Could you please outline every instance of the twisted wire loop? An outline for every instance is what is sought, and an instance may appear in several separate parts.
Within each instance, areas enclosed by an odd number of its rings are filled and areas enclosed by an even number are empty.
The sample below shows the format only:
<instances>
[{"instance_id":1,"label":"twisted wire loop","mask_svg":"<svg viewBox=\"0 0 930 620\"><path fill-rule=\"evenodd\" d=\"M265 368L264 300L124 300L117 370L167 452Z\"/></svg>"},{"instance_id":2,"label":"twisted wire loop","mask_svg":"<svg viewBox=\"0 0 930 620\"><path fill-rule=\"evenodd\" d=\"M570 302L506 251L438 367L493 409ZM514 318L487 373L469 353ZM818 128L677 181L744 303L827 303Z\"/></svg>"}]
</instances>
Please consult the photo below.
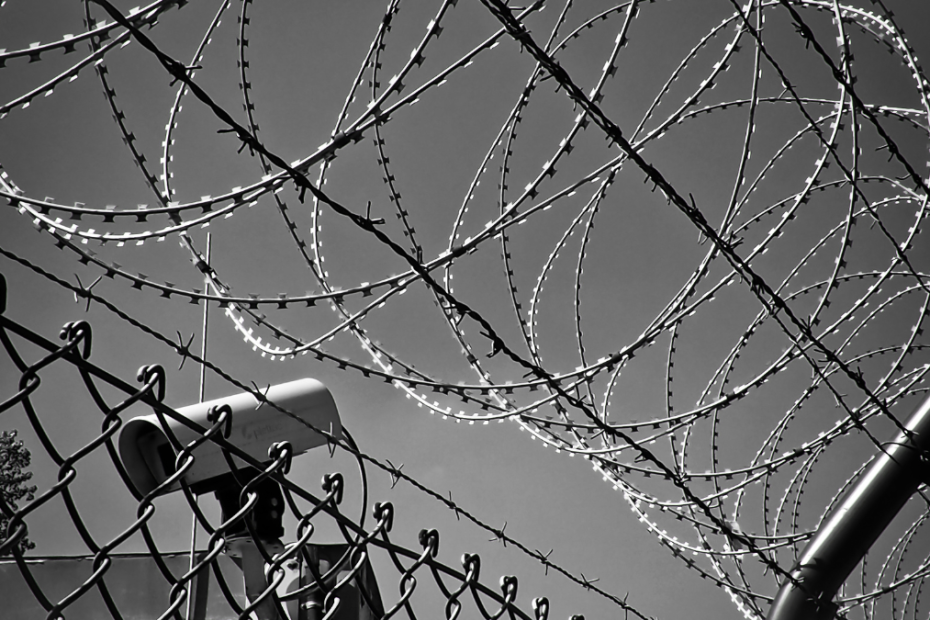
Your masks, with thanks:
<instances>
[{"instance_id":1,"label":"twisted wire loop","mask_svg":"<svg viewBox=\"0 0 930 620\"><path fill-rule=\"evenodd\" d=\"M924 331L930 308L930 254L926 249L930 84L890 0L771 0L566 2L555 12L539 1L515 8L500 0L389 3L370 18L355 13L347 30L367 32L353 51L345 98L332 101L323 143L288 162L283 137L299 124L276 121L260 86L280 61L272 14L241 0L234 35L241 116L199 79L215 62L209 45L228 36L221 24L234 3L222 1L202 31L170 19L197 3L159 0L125 13L106 0L85 0L82 32L0 53L0 66L42 66L86 48L82 57L0 105L0 122L35 113L39 102L93 71L151 206L105 206L82 178L67 201L50 198L27 176L28 156L1 150L0 196L62 251L129 296L112 303L79 280L76 286L4 248L0 253L110 312L231 381L222 368L145 325L124 309L139 295L159 303L212 304L224 309L228 329L264 358L293 364L306 354L360 379L391 383L421 409L458 423L513 422L544 447L586 459L665 549L729 596L745 617L762 617L815 530L893 433L904 430L901 412L927 391L930 356ZM163 376L151 368L118 406L107 404L95 386L102 376L89 371L90 328L80 323L65 330L67 342L30 366L7 345L22 381L1 407L22 406L61 475L36 503L60 496L103 576L114 541L100 545L89 533L67 490L78 462L102 445L130 489L110 444L125 407L142 400L162 415ZM315 529L309 516L336 518L348 533L344 566L355 576L373 546L386 550L400 576L400 598L383 610L386 617L407 613L427 568L442 593L446 618L460 617L468 594L486 619L515 614L516 581L493 592L478 583L479 559L466 555L463 573L435 563L435 535L426 532L422 551L401 550L388 540L387 507L376 509L378 525L366 532L341 516L331 490L322 501L284 484L301 526L296 556ZM925 577L928 497L920 492L904 509L905 526L881 540L835 600L839 617L919 617ZM77 365L105 421L98 440L68 457L59 454L30 403L42 368L59 360ZM134 133L113 64L125 46L172 85L158 172L151 168L153 147ZM204 256L199 229L209 226L281 278L268 285L250 278L251 264ZM177 610L195 573L214 561L227 524L209 525L184 487L189 506L212 536L209 557L181 579L159 563ZM116 261L137 245L169 257L159 240L177 239L193 270L183 274L155 260L134 268ZM222 157L236 172L210 185L210 195L193 197L205 167L190 163L185 147L196 156ZM198 133L184 123L183 102L221 134L210 151L198 150ZM143 497L134 522L117 539L139 532L159 561L149 526L155 504ZM340 577L327 573L315 586L329 617L340 604ZM191 43L189 60L172 57L159 34L166 30ZM23 536L28 506L14 513L5 549ZM446 497L417 485L454 511L512 543ZM178 480L191 464L191 449L174 439ZM224 443L222 411L200 440ZM295 59L314 56L303 48L290 53L321 91L324 77ZM288 460L283 449L262 474L279 480ZM402 479L407 475L362 453L359 457ZM601 592L593 581L558 570L584 588ZM204 290L177 283L207 276ZM548 615L548 600L533 605L536 618ZM548 556L514 545L551 568ZM315 505L308 513L297 508L295 497ZM57 612L56 604L36 593L44 608ZM636 616L623 599L603 594Z\"/></svg>"},{"instance_id":2,"label":"twisted wire loop","mask_svg":"<svg viewBox=\"0 0 930 620\"><path fill-rule=\"evenodd\" d=\"M139 385L129 384L89 361L91 329L86 322L69 323L61 332L63 344L57 345L7 317L0 314L0 339L6 356L21 373L21 390L3 399L0 414L21 406L42 443L43 450L60 466L58 481L35 498L14 510L0 504L10 523L0 537L0 553L12 556L32 594L50 618L66 618L81 598L99 592L110 618L127 618L127 604L137 614L136 607L110 592L112 569L128 539L141 532L166 592L161 608L148 610L152 617L179 618L199 579L211 573L225 599L228 611L243 619L266 600L272 601L281 618L294 617L294 605L318 605L321 619L336 617L342 605L365 604L374 618L417 617L415 602L441 597L448 620L456 618L465 607L460 595L470 590L475 604L464 609L492 620L506 614L512 618L546 620L549 603L537 598L526 607L516 602L517 577L503 576L500 589L479 581L477 555L464 554L462 569L439 561L439 531L422 530L417 550L392 541L389 534L395 521L395 509L387 502L373 505L373 522L367 529L340 510L345 484L341 473L324 475L321 495L294 484L286 478L292 456L291 445L283 441L270 446L268 463L259 462L226 440L230 407L216 409L212 425L178 451L176 471L156 489L143 496L137 491L113 448L112 437L122 427L124 413L136 403L183 423L184 417L162 403L166 390L164 372L159 366L143 366L138 374ZM220 523L206 517L185 484L186 502L210 536L205 549L197 554L195 564L180 573L170 557L178 554L161 551L151 530L159 514L154 500L161 490L180 480L196 459L194 448L205 442L215 442L248 465L259 468L260 474L244 485L240 510ZM255 538L265 561L268 587L253 601L236 594L237 571L221 561L229 533L256 508L258 484L270 478L281 484L286 503L297 521L298 538L276 554ZM36 577L32 566L17 544L28 532L29 516L50 502L64 501L69 521L76 526L92 559L92 572L86 578L70 572L71 582L51 584ZM102 433L72 454L63 454L47 431L55 416L34 406L44 372L63 365L79 375L102 416ZM81 472L95 471L89 460L104 452L132 495L138 499L135 516L122 524L110 524L107 541L96 540L86 522L97 515L79 509L72 499L71 485ZM396 569L400 596L382 601L382 587L391 577L381 571L376 582L370 574L372 557L384 554ZM341 544L316 545L312 534L327 521L337 524L344 537ZM304 567L298 587L282 588L288 569L296 564ZM41 353L35 362L25 359L37 350ZM116 397L103 398L102 392L120 394ZM155 584L147 584L148 591L158 591ZM434 583L431 595L425 588Z\"/></svg>"}]
</instances>

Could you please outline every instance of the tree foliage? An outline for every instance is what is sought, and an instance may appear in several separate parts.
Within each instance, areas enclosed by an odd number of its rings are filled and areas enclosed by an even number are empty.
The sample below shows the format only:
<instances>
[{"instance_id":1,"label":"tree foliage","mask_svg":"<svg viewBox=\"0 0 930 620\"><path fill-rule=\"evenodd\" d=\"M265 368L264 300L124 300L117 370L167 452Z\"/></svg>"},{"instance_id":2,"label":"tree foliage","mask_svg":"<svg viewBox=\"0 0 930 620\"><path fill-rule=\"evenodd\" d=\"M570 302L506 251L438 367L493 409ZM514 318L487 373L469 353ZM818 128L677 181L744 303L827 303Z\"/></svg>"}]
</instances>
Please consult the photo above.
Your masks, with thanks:
<instances>
[{"instance_id":1,"label":"tree foliage","mask_svg":"<svg viewBox=\"0 0 930 620\"><path fill-rule=\"evenodd\" d=\"M0 431L0 542L4 542L11 533L7 531L9 523L20 501L33 501L36 486L26 484L32 477L32 473L24 470L31 464L31 454L21 441L16 439L17 430L10 431ZM24 551L34 548L35 544L26 537L19 541L19 550Z\"/></svg>"}]
</instances>

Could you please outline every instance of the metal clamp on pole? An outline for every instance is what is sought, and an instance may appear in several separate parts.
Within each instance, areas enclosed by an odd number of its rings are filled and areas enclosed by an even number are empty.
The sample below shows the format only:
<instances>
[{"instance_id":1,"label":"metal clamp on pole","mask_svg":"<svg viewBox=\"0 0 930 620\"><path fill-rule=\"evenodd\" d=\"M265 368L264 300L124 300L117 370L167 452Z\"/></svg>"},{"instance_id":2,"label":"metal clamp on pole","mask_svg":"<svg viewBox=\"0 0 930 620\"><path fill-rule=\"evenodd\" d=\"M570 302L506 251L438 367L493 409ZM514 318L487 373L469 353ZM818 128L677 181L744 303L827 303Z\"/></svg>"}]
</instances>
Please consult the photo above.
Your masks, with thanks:
<instances>
[{"instance_id":1,"label":"metal clamp on pole","mask_svg":"<svg viewBox=\"0 0 930 620\"><path fill-rule=\"evenodd\" d=\"M927 460L925 456L930 450L930 396L912 414L906 425L906 431L899 434L883 453L876 458L842 502L822 525L804 551L791 574L793 578L782 585L767 616L768 620L825 620L833 617L837 609L833 597L878 537L927 477Z\"/></svg>"}]
</instances>

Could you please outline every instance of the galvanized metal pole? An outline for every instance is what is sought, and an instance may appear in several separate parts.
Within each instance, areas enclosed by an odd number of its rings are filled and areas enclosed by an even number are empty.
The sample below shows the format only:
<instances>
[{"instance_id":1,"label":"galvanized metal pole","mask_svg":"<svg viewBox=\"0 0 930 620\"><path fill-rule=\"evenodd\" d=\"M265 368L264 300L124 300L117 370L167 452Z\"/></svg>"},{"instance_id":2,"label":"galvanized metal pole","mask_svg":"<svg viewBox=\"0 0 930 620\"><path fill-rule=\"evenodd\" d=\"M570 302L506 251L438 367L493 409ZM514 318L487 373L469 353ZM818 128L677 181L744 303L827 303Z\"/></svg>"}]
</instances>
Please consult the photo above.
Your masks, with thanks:
<instances>
[{"instance_id":1,"label":"galvanized metal pole","mask_svg":"<svg viewBox=\"0 0 930 620\"><path fill-rule=\"evenodd\" d=\"M837 607L833 600L838 590L871 546L907 501L928 478L928 454L930 450L930 396L913 413L905 426L907 430L899 434L874 461L808 544L791 574L795 581L786 581L779 591L767 616L768 620L825 620L834 616Z\"/></svg>"},{"instance_id":2,"label":"galvanized metal pole","mask_svg":"<svg viewBox=\"0 0 930 620\"><path fill-rule=\"evenodd\" d=\"M201 351L200 355L202 360L206 360L207 352L207 346L209 307L209 302L205 298L203 312ZM192 514L191 536L189 570L193 569L195 562L197 534L197 516ZM205 364L200 364L199 385L199 402L204 402L205 394L205 374L206 368ZM196 620L192 616L193 593L188 591L186 615L187 620ZM211 252L212 238L211 233L207 233L206 240L205 259L209 265L211 258ZM209 290L210 280L209 275L204 273L204 295ZM195 496L195 502L199 503L199 496Z\"/></svg>"},{"instance_id":3,"label":"galvanized metal pole","mask_svg":"<svg viewBox=\"0 0 930 620\"><path fill-rule=\"evenodd\" d=\"M207 341L209 317L209 302L205 298L204 303L202 327L201 359L206 360L207 352ZM206 366L200 363L199 402L203 402L205 397L205 376ZM211 261L212 245L212 233L207 233L206 238L205 259L208 265ZM204 294L207 294L211 281L207 272L204 276Z\"/></svg>"}]
</instances>

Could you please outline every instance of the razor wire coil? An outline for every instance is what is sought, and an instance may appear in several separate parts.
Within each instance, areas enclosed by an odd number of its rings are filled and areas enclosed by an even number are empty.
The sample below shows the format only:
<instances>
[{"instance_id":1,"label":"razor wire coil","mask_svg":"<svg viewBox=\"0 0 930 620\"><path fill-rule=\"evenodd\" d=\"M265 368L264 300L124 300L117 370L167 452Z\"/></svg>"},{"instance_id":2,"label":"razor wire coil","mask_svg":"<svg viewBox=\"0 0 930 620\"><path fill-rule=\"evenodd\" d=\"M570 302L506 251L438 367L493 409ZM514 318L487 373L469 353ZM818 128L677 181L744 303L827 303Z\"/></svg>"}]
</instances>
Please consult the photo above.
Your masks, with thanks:
<instances>
[{"instance_id":1,"label":"razor wire coil","mask_svg":"<svg viewBox=\"0 0 930 620\"><path fill-rule=\"evenodd\" d=\"M760 617L809 537L853 480L827 473L824 463L850 442L880 452L889 430L904 428L891 409L925 392L930 363L923 333L930 305L926 243L919 238L927 213L928 179L912 159L925 156L930 133L930 85L909 41L886 4L811 0L732 0L667 75L637 120L615 121L611 84L643 62L636 35L671 3L631 2L582 9L567 1L554 20L541 21L542 1L514 9L497 0L481 1L495 28L457 55L442 50L443 35L454 29L456 1L439 2L419 35L400 43L391 33L413 8L393 0L371 25L375 31L324 144L289 163L261 137L253 55L258 8L243 0L236 28L237 75L245 120L200 86L197 77L230 3L222 2L187 63L174 59L144 30L184 3L158 2L126 12L97 0L84 3L85 33L0 54L0 63L35 62L89 43L87 56L0 107L0 119L25 112L32 102L94 69L120 134L157 205L132 208L73 205L25 192L10 173L0 171L0 194L67 253L112 280L166 299L220 305L234 330L260 355L286 362L307 354L364 378L391 383L430 413L467 423L513 420L543 445L588 459L666 549L728 594L747 617ZM474 153L475 175L458 179L461 191L442 247L415 229L426 208L401 192L421 180L404 173L390 131L485 57L519 54L533 60L487 149ZM614 213L638 200L674 210L698 237L690 262L660 304L639 315L635 331L616 338L595 303L611 262L622 254L609 237L621 224ZM239 293L236 277L200 251L195 230L257 206L282 216L286 240L316 284L314 293ZM183 138L181 102L195 98L260 167L256 175L216 194L189 199L175 180L174 150ZM105 61L125 45L138 45L160 64L175 88L156 174L131 128ZM841 613L877 614L879 602L916 614L927 562L910 559L925 520L921 512L873 570L865 563L840 596ZM416 354L394 353L367 324L390 312L410 292L433 304L465 366L452 376L423 371ZM674 170L676 161L661 149L666 142L690 144L690 128L720 118L739 119L736 165L720 167L729 188L704 197L685 190L694 180L666 174L651 153ZM207 291L121 267L107 251L177 237L196 271L211 278ZM374 140L375 178L387 207L342 202L331 189L341 167L369 139ZM880 48L906 70L910 93L907 106L862 85L858 68ZM345 227L384 251L394 274L372 261L358 279L325 249L329 230L336 239ZM495 307L473 297L470 260L495 252L504 282ZM313 333L299 333L275 317L324 307L333 308L336 321ZM520 228L548 222L549 211L569 213L543 253L529 248ZM601 40L607 41L602 66L590 76L571 56L573 46ZM541 106L552 138L544 155L520 148ZM663 376L647 404L623 403L644 371ZM730 338L702 374L702 331L714 327ZM823 71L816 85L801 73L785 48L803 49ZM363 358L329 345L340 337L356 342ZM720 305L740 316L723 328L714 321ZM561 298L570 300L567 326L552 315ZM751 407L766 413L764 428L751 428ZM548 86L570 106L548 107ZM400 62L389 54L406 44L411 50ZM807 412L837 408L838 420ZM90 4L98 5L111 22L98 21ZM402 570L402 596L414 579ZM190 358L179 333L175 351ZM98 297L77 283L88 304ZM457 596L448 596L447 613L457 608ZM579 169L579 152L594 153ZM767 146L773 128L785 133ZM753 449L737 445L751 434Z\"/></svg>"}]
</instances>

